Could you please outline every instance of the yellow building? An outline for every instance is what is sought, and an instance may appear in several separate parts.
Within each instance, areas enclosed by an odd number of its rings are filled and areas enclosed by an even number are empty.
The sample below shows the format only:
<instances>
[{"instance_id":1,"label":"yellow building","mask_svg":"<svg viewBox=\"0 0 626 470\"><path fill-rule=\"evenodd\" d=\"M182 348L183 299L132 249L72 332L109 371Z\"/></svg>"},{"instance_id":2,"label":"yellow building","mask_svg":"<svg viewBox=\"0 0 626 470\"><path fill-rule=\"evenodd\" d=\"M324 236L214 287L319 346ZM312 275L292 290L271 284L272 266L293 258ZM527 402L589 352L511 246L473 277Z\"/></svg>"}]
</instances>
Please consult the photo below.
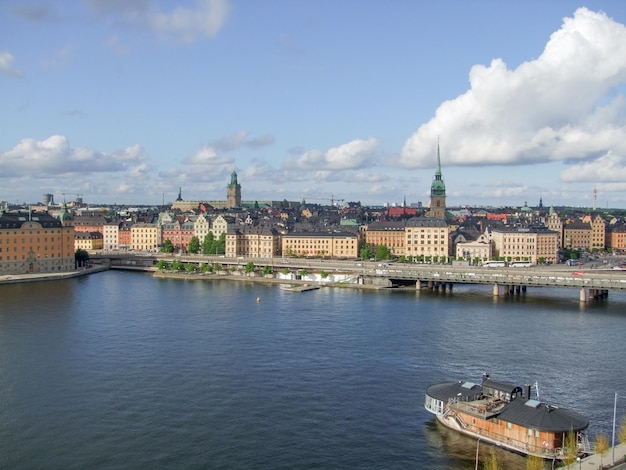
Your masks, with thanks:
<instances>
[{"instance_id":1,"label":"yellow building","mask_svg":"<svg viewBox=\"0 0 626 470\"><path fill-rule=\"evenodd\" d=\"M444 218L424 217L415 217L410 219L406 222L405 233L405 256L412 258L422 258L425 260L436 260L441 261L448 258L450 254L449 228L447 223Z\"/></svg>"},{"instance_id":2,"label":"yellow building","mask_svg":"<svg viewBox=\"0 0 626 470\"><path fill-rule=\"evenodd\" d=\"M340 258L355 259L359 257L359 253L358 238L356 234L345 232L301 232L282 235L282 252L283 256L298 256L328 258Z\"/></svg>"},{"instance_id":3,"label":"yellow building","mask_svg":"<svg viewBox=\"0 0 626 470\"><path fill-rule=\"evenodd\" d=\"M559 234L550 230L539 228L515 228L509 229L504 228L500 229L494 229L491 233L491 239L494 246L494 257L503 259L509 261L517 260L522 261L529 261L534 264L543 261L547 263L556 263L558 259L558 254Z\"/></svg>"},{"instance_id":4,"label":"yellow building","mask_svg":"<svg viewBox=\"0 0 626 470\"><path fill-rule=\"evenodd\" d=\"M280 256L279 250L280 246L280 236L277 231L269 227L263 226L249 226L251 227L231 228L227 230L225 240L225 257L237 257L241 256L249 258L270 258Z\"/></svg>"},{"instance_id":5,"label":"yellow building","mask_svg":"<svg viewBox=\"0 0 626 470\"><path fill-rule=\"evenodd\" d=\"M136 223L131 228L131 249L137 251L155 251L161 243L160 230L159 226L157 224L143 223Z\"/></svg>"},{"instance_id":6,"label":"yellow building","mask_svg":"<svg viewBox=\"0 0 626 470\"><path fill-rule=\"evenodd\" d=\"M405 227L406 223L403 221L376 221L369 224L365 230L365 243L371 247L375 247L379 245L385 245L389 250L390 254L397 256L401 256L405 254Z\"/></svg>"},{"instance_id":7,"label":"yellow building","mask_svg":"<svg viewBox=\"0 0 626 470\"><path fill-rule=\"evenodd\" d=\"M75 232L75 250L81 249L90 252L103 249L103 234L99 232Z\"/></svg>"},{"instance_id":8,"label":"yellow building","mask_svg":"<svg viewBox=\"0 0 626 470\"><path fill-rule=\"evenodd\" d=\"M592 242L592 229L590 223L582 222L577 220L565 225L563 231L563 247L569 249L590 249Z\"/></svg>"},{"instance_id":9,"label":"yellow building","mask_svg":"<svg viewBox=\"0 0 626 470\"><path fill-rule=\"evenodd\" d=\"M74 227L63 227L61 221L44 212L5 212L0 215L0 274L23 274L61 272L75 270Z\"/></svg>"},{"instance_id":10,"label":"yellow building","mask_svg":"<svg viewBox=\"0 0 626 470\"><path fill-rule=\"evenodd\" d=\"M606 242L607 234L606 236L607 226L606 222L601 216L597 216L592 219L591 225L591 244L590 249L593 250L604 251L606 247Z\"/></svg>"}]
</instances>

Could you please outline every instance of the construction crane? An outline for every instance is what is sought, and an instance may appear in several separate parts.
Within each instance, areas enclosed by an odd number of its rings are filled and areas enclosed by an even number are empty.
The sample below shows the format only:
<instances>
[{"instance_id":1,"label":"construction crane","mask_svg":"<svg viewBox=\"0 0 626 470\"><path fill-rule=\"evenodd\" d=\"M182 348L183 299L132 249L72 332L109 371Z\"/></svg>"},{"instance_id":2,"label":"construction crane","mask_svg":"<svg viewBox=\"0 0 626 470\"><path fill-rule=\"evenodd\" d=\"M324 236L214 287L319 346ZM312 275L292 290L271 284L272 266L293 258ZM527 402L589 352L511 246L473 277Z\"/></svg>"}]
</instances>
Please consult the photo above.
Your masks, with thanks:
<instances>
[{"instance_id":1,"label":"construction crane","mask_svg":"<svg viewBox=\"0 0 626 470\"><path fill-rule=\"evenodd\" d=\"M344 199L337 198L336 199L332 193L330 198L316 197L307 198L303 197L302 199L303 201L308 200L331 201L330 202L330 206L335 206L335 203L342 203L346 200Z\"/></svg>"}]
</instances>

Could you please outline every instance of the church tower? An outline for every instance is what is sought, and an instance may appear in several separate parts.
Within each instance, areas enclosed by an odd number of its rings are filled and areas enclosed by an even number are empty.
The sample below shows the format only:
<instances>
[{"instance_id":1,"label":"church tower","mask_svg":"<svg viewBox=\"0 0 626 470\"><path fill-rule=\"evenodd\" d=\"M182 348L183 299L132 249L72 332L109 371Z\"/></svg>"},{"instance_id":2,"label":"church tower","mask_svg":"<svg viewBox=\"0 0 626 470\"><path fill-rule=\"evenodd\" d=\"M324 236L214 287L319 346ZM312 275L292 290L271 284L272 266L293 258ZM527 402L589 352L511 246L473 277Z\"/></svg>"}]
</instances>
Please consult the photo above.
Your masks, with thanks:
<instances>
[{"instance_id":1,"label":"church tower","mask_svg":"<svg viewBox=\"0 0 626 470\"><path fill-rule=\"evenodd\" d=\"M431 186L430 208L428 216L432 217L445 219L446 213L446 204L445 185L442 177L440 159L440 153L439 144L438 142L437 155L437 167L434 179Z\"/></svg>"},{"instance_id":2,"label":"church tower","mask_svg":"<svg viewBox=\"0 0 626 470\"><path fill-rule=\"evenodd\" d=\"M227 207L230 208L241 207L241 185L237 181L237 174L235 170L231 174L231 179L230 184L227 185Z\"/></svg>"}]
</instances>

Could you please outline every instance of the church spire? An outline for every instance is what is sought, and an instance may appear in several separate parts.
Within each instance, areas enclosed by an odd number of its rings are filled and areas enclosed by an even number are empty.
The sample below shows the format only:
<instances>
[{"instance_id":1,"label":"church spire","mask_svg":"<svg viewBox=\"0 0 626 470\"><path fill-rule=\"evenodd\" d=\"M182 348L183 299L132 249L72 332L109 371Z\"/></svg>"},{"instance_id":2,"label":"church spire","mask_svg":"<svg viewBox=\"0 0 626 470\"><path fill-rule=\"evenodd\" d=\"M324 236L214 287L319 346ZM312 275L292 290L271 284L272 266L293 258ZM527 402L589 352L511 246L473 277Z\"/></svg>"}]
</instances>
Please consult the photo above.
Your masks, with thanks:
<instances>
[{"instance_id":1,"label":"church spire","mask_svg":"<svg viewBox=\"0 0 626 470\"><path fill-rule=\"evenodd\" d=\"M446 208L445 201L446 197L445 186L442 176L441 168L440 147L438 139L437 150L437 162L435 176L431 185L431 198L429 215L432 217L445 218L446 214Z\"/></svg>"},{"instance_id":2,"label":"church spire","mask_svg":"<svg viewBox=\"0 0 626 470\"><path fill-rule=\"evenodd\" d=\"M441 174L440 152L439 138L438 137L437 156L437 163L436 174L435 172L436 179L442 179Z\"/></svg>"}]
</instances>

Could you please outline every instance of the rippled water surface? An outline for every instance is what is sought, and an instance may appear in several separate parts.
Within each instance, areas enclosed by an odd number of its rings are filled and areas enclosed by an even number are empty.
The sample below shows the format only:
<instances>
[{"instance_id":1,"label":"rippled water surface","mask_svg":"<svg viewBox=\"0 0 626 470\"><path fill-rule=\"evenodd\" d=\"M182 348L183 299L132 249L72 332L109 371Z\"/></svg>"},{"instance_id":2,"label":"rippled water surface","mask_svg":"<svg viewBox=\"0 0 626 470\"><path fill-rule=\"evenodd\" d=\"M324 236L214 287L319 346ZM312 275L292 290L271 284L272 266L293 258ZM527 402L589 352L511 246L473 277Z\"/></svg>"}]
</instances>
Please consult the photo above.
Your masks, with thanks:
<instances>
[{"instance_id":1,"label":"rippled water surface","mask_svg":"<svg viewBox=\"0 0 626 470\"><path fill-rule=\"evenodd\" d=\"M423 408L425 388L433 382L465 379L479 381L483 371L489 371L493 379L521 384L538 382L540 398L581 412L591 419L590 435L601 432L611 435L615 391L625 396L618 400L618 418L626 414L626 296L612 293L608 301L580 306L576 290L531 290L524 296L493 299L487 288L457 286L452 294L408 291L368 291L328 288L302 293L288 292L277 287L243 282L162 280L143 274L111 271L71 280L0 286L0 468L281 468L384 469L391 468L474 469L475 442L441 428ZM523 458L500 450L497 455L510 468L524 468ZM480 456L489 455L485 445Z\"/></svg>"}]
</instances>

